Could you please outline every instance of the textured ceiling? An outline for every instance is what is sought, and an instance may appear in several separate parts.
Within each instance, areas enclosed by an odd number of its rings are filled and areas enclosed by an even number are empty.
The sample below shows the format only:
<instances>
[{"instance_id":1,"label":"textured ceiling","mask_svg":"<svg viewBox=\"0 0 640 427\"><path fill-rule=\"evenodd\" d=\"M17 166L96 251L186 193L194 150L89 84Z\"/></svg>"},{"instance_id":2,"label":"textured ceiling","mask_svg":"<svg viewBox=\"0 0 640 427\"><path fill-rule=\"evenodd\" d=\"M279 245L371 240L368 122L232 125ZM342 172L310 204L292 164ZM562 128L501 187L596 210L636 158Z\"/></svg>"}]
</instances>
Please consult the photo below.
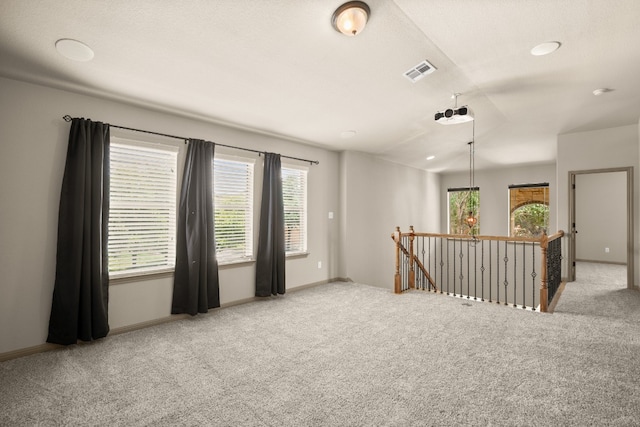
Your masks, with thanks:
<instances>
[{"instance_id":1,"label":"textured ceiling","mask_svg":"<svg viewBox=\"0 0 640 427\"><path fill-rule=\"evenodd\" d=\"M446 0L367 0L372 12L368 26L358 37L345 37L331 28L331 16L342 0L220 0L214 1L110 0L3 0L0 4L0 75L117 99L262 132L334 150L368 151L388 160L433 171L466 170L469 142L473 132L471 123L445 126L433 122L434 112L452 106L451 93L460 91L459 105L468 104L475 113L476 168L554 162L557 134L638 123L640 108L640 0ZM60 37L81 40L96 52L92 62L73 62L59 55L53 45ZM426 58L438 70L413 84L402 74ZM533 46L548 40L559 40L563 47L548 56L536 57L528 53ZM614 91L597 97L591 91L605 86ZM356 130L354 138L343 139L341 132Z\"/></svg>"}]
</instances>

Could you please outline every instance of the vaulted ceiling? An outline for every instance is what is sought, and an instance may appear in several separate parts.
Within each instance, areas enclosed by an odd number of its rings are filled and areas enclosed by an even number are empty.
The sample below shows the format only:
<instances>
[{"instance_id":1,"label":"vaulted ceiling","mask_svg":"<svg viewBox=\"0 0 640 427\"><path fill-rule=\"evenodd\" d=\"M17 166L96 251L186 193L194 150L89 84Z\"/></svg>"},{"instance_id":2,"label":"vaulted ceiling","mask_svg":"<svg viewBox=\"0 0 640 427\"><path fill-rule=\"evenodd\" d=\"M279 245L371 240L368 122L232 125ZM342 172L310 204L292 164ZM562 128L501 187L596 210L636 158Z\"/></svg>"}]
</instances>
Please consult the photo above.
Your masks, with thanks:
<instances>
[{"instance_id":1,"label":"vaulted ceiling","mask_svg":"<svg viewBox=\"0 0 640 427\"><path fill-rule=\"evenodd\" d=\"M332 29L331 16L342 0L202 0L180 1L146 0L3 0L0 4L0 72L2 76L110 98L252 130L334 150L366 151L391 161L437 172L468 169L468 143L474 131L472 123L443 126L434 121L434 112L453 106L452 93L461 93L457 103L469 105L475 116L476 168L554 162L558 134L639 123L640 111L640 0L366 0L372 12L366 29L355 37L347 37ZM90 62L74 62L58 54L54 43L63 38L79 39L96 53ZM438 69L415 83L404 77L405 72L425 59ZM530 49L545 41L560 41L560 50L545 56L531 56ZM593 90L606 87L611 91L595 97Z\"/></svg>"}]
</instances>

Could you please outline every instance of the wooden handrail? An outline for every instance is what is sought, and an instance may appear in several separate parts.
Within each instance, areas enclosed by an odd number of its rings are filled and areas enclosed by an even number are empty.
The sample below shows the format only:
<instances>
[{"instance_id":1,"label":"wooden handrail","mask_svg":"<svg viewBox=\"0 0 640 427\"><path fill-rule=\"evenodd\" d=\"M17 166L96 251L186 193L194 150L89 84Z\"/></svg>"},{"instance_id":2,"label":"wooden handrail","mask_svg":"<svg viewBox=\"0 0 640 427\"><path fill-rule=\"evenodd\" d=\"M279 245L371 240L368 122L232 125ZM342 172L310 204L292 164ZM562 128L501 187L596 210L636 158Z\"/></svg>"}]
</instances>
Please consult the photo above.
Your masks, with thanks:
<instances>
[{"instance_id":1,"label":"wooden handrail","mask_svg":"<svg viewBox=\"0 0 640 427\"><path fill-rule=\"evenodd\" d=\"M412 235L416 237L435 237L451 239L472 240L484 240L522 242L540 243L543 238L520 237L498 236L484 235L486 236L476 235L478 236L464 235L449 234L433 233L410 232L406 233L400 233L400 236L410 236ZM551 241L564 236L564 231L561 230L551 236L547 236L547 240ZM395 233L391 235L393 239Z\"/></svg>"}]
</instances>

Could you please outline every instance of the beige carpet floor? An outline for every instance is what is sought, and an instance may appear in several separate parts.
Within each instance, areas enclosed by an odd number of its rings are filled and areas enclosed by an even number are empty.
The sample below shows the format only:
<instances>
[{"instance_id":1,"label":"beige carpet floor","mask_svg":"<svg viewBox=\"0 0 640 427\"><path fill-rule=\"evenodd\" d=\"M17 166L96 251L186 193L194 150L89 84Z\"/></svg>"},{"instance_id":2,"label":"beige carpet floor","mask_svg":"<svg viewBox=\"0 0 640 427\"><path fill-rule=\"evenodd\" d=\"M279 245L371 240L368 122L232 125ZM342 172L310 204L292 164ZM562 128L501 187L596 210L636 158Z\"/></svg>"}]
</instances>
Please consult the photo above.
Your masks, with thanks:
<instances>
[{"instance_id":1,"label":"beige carpet floor","mask_svg":"<svg viewBox=\"0 0 640 427\"><path fill-rule=\"evenodd\" d=\"M418 291L400 295L362 284L334 283L287 294L282 297L214 311L209 314L111 337L96 342L0 363L0 426L64 425L111 426L468 426L640 426L640 292L625 290L615 265L579 265L577 282L568 284L554 314L545 314Z\"/></svg>"}]
</instances>

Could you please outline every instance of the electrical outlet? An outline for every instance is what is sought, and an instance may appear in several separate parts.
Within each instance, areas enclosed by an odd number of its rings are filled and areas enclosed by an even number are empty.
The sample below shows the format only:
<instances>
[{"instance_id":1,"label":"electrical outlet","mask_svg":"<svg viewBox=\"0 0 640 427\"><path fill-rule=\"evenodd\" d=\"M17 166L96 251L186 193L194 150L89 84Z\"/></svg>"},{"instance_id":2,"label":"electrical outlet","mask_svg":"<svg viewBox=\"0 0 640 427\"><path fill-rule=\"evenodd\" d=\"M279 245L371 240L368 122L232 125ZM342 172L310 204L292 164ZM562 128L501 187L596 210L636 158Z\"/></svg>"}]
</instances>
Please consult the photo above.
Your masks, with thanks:
<instances>
[{"instance_id":1,"label":"electrical outlet","mask_svg":"<svg viewBox=\"0 0 640 427\"><path fill-rule=\"evenodd\" d=\"M320 269L322 268L322 262L320 261L319 260L317 264L319 270Z\"/></svg>"},{"instance_id":2,"label":"electrical outlet","mask_svg":"<svg viewBox=\"0 0 640 427\"><path fill-rule=\"evenodd\" d=\"M334 218L334 214L333 212L329 212L328 215L328 219L332 219Z\"/></svg>"},{"instance_id":3,"label":"electrical outlet","mask_svg":"<svg viewBox=\"0 0 640 427\"><path fill-rule=\"evenodd\" d=\"M610 251L611 250L607 247L605 247L605 253L609 253Z\"/></svg>"}]
</instances>

